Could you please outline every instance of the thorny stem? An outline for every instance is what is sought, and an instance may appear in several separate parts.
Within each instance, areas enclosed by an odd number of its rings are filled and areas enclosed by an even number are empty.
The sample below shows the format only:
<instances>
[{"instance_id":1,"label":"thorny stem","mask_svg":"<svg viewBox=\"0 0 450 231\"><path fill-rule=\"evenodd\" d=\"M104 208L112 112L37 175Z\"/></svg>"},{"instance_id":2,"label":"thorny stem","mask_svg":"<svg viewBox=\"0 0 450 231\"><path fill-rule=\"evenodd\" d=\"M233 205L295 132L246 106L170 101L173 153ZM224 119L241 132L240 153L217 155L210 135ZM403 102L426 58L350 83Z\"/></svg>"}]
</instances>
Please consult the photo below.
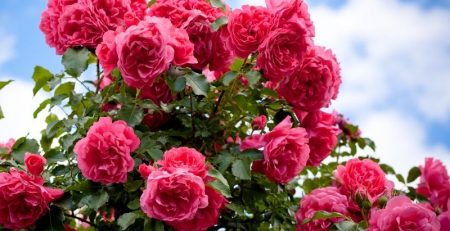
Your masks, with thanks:
<instances>
[{"instance_id":1,"label":"thorny stem","mask_svg":"<svg viewBox=\"0 0 450 231\"><path fill-rule=\"evenodd\" d=\"M96 90L96 94L98 93L100 89L100 85L103 79L104 78L100 76L100 66L99 59L97 59L96 66L97 83Z\"/></svg>"}]
</instances>

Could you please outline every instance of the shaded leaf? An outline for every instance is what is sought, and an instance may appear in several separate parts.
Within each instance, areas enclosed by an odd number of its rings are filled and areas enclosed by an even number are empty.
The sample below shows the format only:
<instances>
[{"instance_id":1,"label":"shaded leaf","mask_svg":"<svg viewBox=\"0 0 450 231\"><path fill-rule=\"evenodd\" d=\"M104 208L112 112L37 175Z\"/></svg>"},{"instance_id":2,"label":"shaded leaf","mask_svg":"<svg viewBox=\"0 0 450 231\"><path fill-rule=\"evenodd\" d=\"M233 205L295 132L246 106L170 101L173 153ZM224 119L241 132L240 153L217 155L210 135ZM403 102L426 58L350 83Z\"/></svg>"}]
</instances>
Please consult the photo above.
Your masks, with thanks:
<instances>
[{"instance_id":1,"label":"shaded leaf","mask_svg":"<svg viewBox=\"0 0 450 231\"><path fill-rule=\"evenodd\" d=\"M13 80L9 80L7 81L0 81L0 90L3 88L7 85L11 83L12 81L13 83Z\"/></svg>"},{"instance_id":2,"label":"shaded leaf","mask_svg":"<svg viewBox=\"0 0 450 231\"><path fill-rule=\"evenodd\" d=\"M407 179L407 183L410 183L416 180L421 174L420 169L418 167L414 167L410 169L408 173Z\"/></svg>"},{"instance_id":3,"label":"shaded leaf","mask_svg":"<svg viewBox=\"0 0 450 231\"><path fill-rule=\"evenodd\" d=\"M53 78L53 74L51 72L44 68L40 66L35 66L33 75L32 76L33 81L34 79L35 85L33 89L33 95L36 95L37 92L48 83L48 81L52 79Z\"/></svg>"},{"instance_id":4,"label":"shaded leaf","mask_svg":"<svg viewBox=\"0 0 450 231\"><path fill-rule=\"evenodd\" d=\"M228 182L218 170L214 168L210 168L208 172L208 175L216 179L212 182L209 185L216 189L217 190L223 195L226 197L230 198L231 197L231 193L229 184Z\"/></svg>"},{"instance_id":5,"label":"shaded leaf","mask_svg":"<svg viewBox=\"0 0 450 231\"><path fill-rule=\"evenodd\" d=\"M228 17L226 16L222 16L218 18L211 24L211 28L215 31L218 31L220 28L228 23Z\"/></svg>"},{"instance_id":6,"label":"shaded leaf","mask_svg":"<svg viewBox=\"0 0 450 231\"><path fill-rule=\"evenodd\" d=\"M24 156L26 152L35 153L37 153L39 149L39 145L37 141L34 139L28 139L24 137L18 139L14 145L12 149L12 153L11 154L14 159L15 160L20 163L23 163Z\"/></svg>"},{"instance_id":7,"label":"shaded leaf","mask_svg":"<svg viewBox=\"0 0 450 231\"><path fill-rule=\"evenodd\" d=\"M33 118L37 118L38 114L44 109L51 103L51 100L49 99L47 99L42 102L40 104L37 109L33 112Z\"/></svg>"},{"instance_id":8,"label":"shaded leaf","mask_svg":"<svg viewBox=\"0 0 450 231\"><path fill-rule=\"evenodd\" d=\"M54 96L65 95L70 95L73 90L74 90L75 84L74 82L67 82L58 86L55 91Z\"/></svg>"},{"instance_id":9,"label":"shaded leaf","mask_svg":"<svg viewBox=\"0 0 450 231\"><path fill-rule=\"evenodd\" d=\"M64 65L66 73L74 77L79 77L87 68L90 60L90 51L86 48L77 49L75 48L69 48L64 54L62 58L62 64Z\"/></svg>"},{"instance_id":10,"label":"shaded leaf","mask_svg":"<svg viewBox=\"0 0 450 231\"><path fill-rule=\"evenodd\" d=\"M186 84L191 87L194 93L193 94L206 96L210 86L209 85L205 76L194 73L190 73L185 76L186 80Z\"/></svg>"},{"instance_id":11,"label":"shaded leaf","mask_svg":"<svg viewBox=\"0 0 450 231\"><path fill-rule=\"evenodd\" d=\"M250 174L250 168L251 160L247 159L237 159L232 165L232 174L238 178L242 180L249 180L251 179Z\"/></svg>"},{"instance_id":12,"label":"shaded leaf","mask_svg":"<svg viewBox=\"0 0 450 231\"><path fill-rule=\"evenodd\" d=\"M144 116L143 111L133 105L126 105L121 108L122 109L118 112L117 116L118 114L119 119L126 121L128 125L132 127L136 125L140 124Z\"/></svg>"},{"instance_id":13,"label":"shaded leaf","mask_svg":"<svg viewBox=\"0 0 450 231\"><path fill-rule=\"evenodd\" d=\"M118 218L117 224L121 227L122 230L126 230L130 225L134 224L135 220L139 217L136 213L132 212L128 213L126 213L122 215Z\"/></svg>"},{"instance_id":14,"label":"shaded leaf","mask_svg":"<svg viewBox=\"0 0 450 231\"><path fill-rule=\"evenodd\" d=\"M107 203L109 199L109 196L107 192L103 191L102 192L96 193L83 197L80 202L80 205L86 205L90 208L97 210Z\"/></svg>"}]
</instances>

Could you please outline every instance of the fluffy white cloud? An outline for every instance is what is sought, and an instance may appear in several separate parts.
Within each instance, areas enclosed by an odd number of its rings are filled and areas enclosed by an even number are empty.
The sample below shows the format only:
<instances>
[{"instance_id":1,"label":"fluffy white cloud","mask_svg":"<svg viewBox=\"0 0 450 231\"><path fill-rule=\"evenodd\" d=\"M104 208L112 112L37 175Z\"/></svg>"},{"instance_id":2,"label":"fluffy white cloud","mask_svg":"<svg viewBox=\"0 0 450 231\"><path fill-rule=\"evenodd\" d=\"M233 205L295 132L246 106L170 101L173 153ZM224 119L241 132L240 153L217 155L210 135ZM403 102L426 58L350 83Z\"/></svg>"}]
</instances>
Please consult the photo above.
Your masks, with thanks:
<instances>
[{"instance_id":1,"label":"fluffy white cloud","mask_svg":"<svg viewBox=\"0 0 450 231\"><path fill-rule=\"evenodd\" d=\"M2 107L5 117L4 119L0 120L0 142L8 140L10 138L17 138L28 135L35 138L40 137L40 131L45 128L45 117L43 112L37 119L33 119L33 114L34 110L45 97L43 94L38 94L33 98L32 91L33 86L31 83L19 80L16 80L4 88L0 92L0 104ZM17 79L12 77L0 77L0 80Z\"/></svg>"},{"instance_id":2,"label":"fluffy white cloud","mask_svg":"<svg viewBox=\"0 0 450 231\"><path fill-rule=\"evenodd\" d=\"M414 4L402 2L398 0L348 0L342 7L332 8L324 4L311 6L310 12L316 28L316 44L332 48L341 62L342 74L344 83L337 101L333 103L334 108L350 117L355 123L360 124L364 135L373 138L378 145L377 157L404 173L411 167L421 164L426 156L433 156L441 159L450 167L450 151L442 145L428 145L426 140L427 130L426 123L431 121L445 123L450 117L450 39L450 31L448 25L450 21L450 11L438 8L425 10ZM264 0L240 0L240 4L264 5ZM419 117L426 120L422 122Z\"/></svg>"},{"instance_id":3,"label":"fluffy white cloud","mask_svg":"<svg viewBox=\"0 0 450 231\"><path fill-rule=\"evenodd\" d=\"M14 51L13 53L15 42L15 37L2 31L0 27L0 66L5 62L9 60L14 56Z\"/></svg>"}]
</instances>

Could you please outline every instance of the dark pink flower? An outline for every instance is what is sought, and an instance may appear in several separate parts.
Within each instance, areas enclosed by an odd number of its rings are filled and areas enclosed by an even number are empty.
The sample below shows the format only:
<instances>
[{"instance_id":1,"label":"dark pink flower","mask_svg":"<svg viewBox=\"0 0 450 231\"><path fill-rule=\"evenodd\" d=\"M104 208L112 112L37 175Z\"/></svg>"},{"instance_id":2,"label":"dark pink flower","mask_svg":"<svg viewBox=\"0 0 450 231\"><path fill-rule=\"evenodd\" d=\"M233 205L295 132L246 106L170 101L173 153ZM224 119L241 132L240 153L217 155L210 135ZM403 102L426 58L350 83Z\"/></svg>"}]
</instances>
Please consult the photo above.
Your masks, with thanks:
<instances>
[{"instance_id":1,"label":"dark pink flower","mask_svg":"<svg viewBox=\"0 0 450 231\"><path fill-rule=\"evenodd\" d=\"M309 14L308 7L305 1L301 0L265 0L268 9L274 14L274 23L276 27L283 27L287 23L294 23L298 24L307 28L308 32L308 36L314 36L315 32L314 26Z\"/></svg>"},{"instance_id":2,"label":"dark pink flower","mask_svg":"<svg viewBox=\"0 0 450 231\"><path fill-rule=\"evenodd\" d=\"M305 219L312 218L316 212L320 211L333 212L337 212L344 215L349 215L347 197L339 193L338 189L334 187L327 187L323 188L319 188L314 190L303 198L301 201L299 210L296 212L297 230L300 231L329 231L334 222L335 223L343 221L343 218L323 219L319 219L313 220L304 225L301 224Z\"/></svg>"},{"instance_id":3,"label":"dark pink flower","mask_svg":"<svg viewBox=\"0 0 450 231\"><path fill-rule=\"evenodd\" d=\"M229 22L227 26L230 35L229 40L230 47L236 55L242 58L246 58L250 54L256 51L266 38L272 28L272 14L265 7L243 5L241 9L234 9L229 18Z\"/></svg>"},{"instance_id":4,"label":"dark pink flower","mask_svg":"<svg viewBox=\"0 0 450 231\"><path fill-rule=\"evenodd\" d=\"M154 171L156 170L156 168L150 165L142 164L140 164L138 168L139 173L141 174L142 178L147 179L150 174Z\"/></svg>"},{"instance_id":5,"label":"dark pink flower","mask_svg":"<svg viewBox=\"0 0 450 231\"><path fill-rule=\"evenodd\" d=\"M267 117L265 115L262 115L255 117L252 122L252 127L256 129L260 130L264 129L267 121Z\"/></svg>"},{"instance_id":6,"label":"dark pink flower","mask_svg":"<svg viewBox=\"0 0 450 231\"><path fill-rule=\"evenodd\" d=\"M352 210L359 210L355 200L357 194L363 198L367 198L372 203L376 202L379 197L384 196L390 196L394 186L393 182L387 179L383 171L378 164L369 159L360 160L356 158L348 161L345 166L339 165L335 173L335 177L340 189L341 193L349 197L351 201L350 205Z\"/></svg>"},{"instance_id":7,"label":"dark pink flower","mask_svg":"<svg viewBox=\"0 0 450 231\"><path fill-rule=\"evenodd\" d=\"M300 24L291 23L287 23L282 27L280 27L270 32L267 37L258 49L259 53L257 61L257 65L263 72L266 78L277 83L284 80L287 76L291 76L296 71L300 69L308 48L312 44L312 40L308 35L308 29Z\"/></svg>"},{"instance_id":8,"label":"dark pink flower","mask_svg":"<svg viewBox=\"0 0 450 231\"><path fill-rule=\"evenodd\" d=\"M9 173L5 172L0 173L0 224L7 229L21 229L26 228L32 225L44 214L48 211L48 204L54 200L59 198L64 194L63 190L50 188L43 186L43 179L39 177L29 176L24 172L11 168Z\"/></svg>"},{"instance_id":9,"label":"dark pink flower","mask_svg":"<svg viewBox=\"0 0 450 231\"><path fill-rule=\"evenodd\" d=\"M200 153L196 150L192 148L182 147L177 148L173 148L165 152L161 161L158 161L158 163L162 168L164 170L169 172L173 172L180 168L185 170L191 173L204 179L207 175L208 170L205 164L205 157Z\"/></svg>"},{"instance_id":10,"label":"dark pink flower","mask_svg":"<svg viewBox=\"0 0 450 231\"><path fill-rule=\"evenodd\" d=\"M168 222L180 221L193 219L198 210L208 206L208 197L205 192L205 185L201 177L195 175L180 168L171 173L164 171L153 171L147 179L147 186L140 199L141 208L149 217Z\"/></svg>"},{"instance_id":11,"label":"dark pink flower","mask_svg":"<svg viewBox=\"0 0 450 231\"><path fill-rule=\"evenodd\" d=\"M125 82L129 86L137 88L143 88L147 85L153 82L164 72L168 70L170 64L182 65L186 62L193 63L196 61L192 54L185 51L193 51L193 44L188 41L181 42L180 39L187 39L186 31L174 27L168 19L153 17L147 17L135 26L131 26L124 32L117 35L115 40L118 57L118 66Z\"/></svg>"},{"instance_id":12,"label":"dark pink flower","mask_svg":"<svg viewBox=\"0 0 450 231\"><path fill-rule=\"evenodd\" d=\"M208 197L208 206L204 208L199 209L193 218L189 220L170 222L168 223L177 231L206 231L210 227L216 224L220 215L220 211L228 202L221 194L214 189L210 187L206 186L205 188L205 192Z\"/></svg>"},{"instance_id":13,"label":"dark pink flower","mask_svg":"<svg viewBox=\"0 0 450 231\"><path fill-rule=\"evenodd\" d=\"M308 133L309 138L310 156L308 161L308 165L314 166L318 166L324 159L330 155L332 151L335 147L338 141L337 136L339 129L335 125L335 116L331 114L320 111L316 111L308 114L302 122L301 126L305 128Z\"/></svg>"},{"instance_id":14,"label":"dark pink flower","mask_svg":"<svg viewBox=\"0 0 450 231\"><path fill-rule=\"evenodd\" d=\"M269 179L277 183L286 184L301 172L305 166L309 157L309 151L307 134L304 128L292 128L293 124L289 115L271 131L263 135L256 134L246 138L240 146L240 150L251 149L256 149L263 148L264 159L259 161L254 161L252 165L252 170L258 172L265 174Z\"/></svg>"},{"instance_id":15,"label":"dark pink flower","mask_svg":"<svg viewBox=\"0 0 450 231\"><path fill-rule=\"evenodd\" d=\"M309 112L319 110L320 108L329 106L331 100L336 98L341 83L340 70L337 60L330 50L327 50L322 47L314 46L309 48L307 53L300 68L295 71L292 75L287 77L284 81L279 84L278 93L283 97L293 106L297 109Z\"/></svg>"},{"instance_id":16,"label":"dark pink flower","mask_svg":"<svg viewBox=\"0 0 450 231\"><path fill-rule=\"evenodd\" d=\"M440 231L440 225L435 213L427 208L417 204L415 204L407 197L402 195L391 198L384 209L377 210L377 209L372 210L370 217L368 231L395 231L399 230L422 231Z\"/></svg>"},{"instance_id":17,"label":"dark pink flower","mask_svg":"<svg viewBox=\"0 0 450 231\"><path fill-rule=\"evenodd\" d=\"M428 198L433 205L434 206L442 211L448 211L447 203L450 199L450 179L447 171L445 167L440 160L435 159L431 158L426 158L424 166L420 166L421 175L419 184L416 192Z\"/></svg>"},{"instance_id":18,"label":"dark pink flower","mask_svg":"<svg viewBox=\"0 0 450 231\"><path fill-rule=\"evenodd\" d=\"M42 173L44 169L44 167L46 163L46 159L42 156L38 154L28 153L29 152L25 153L24 161L27 171L31 174L35 176L40 176Z\"/></svg>"},{"instance_id":19,"label":"dark pink flower","mask_svg":"<svg viewBox=\"0 0 450 231\"><path fill-rule=\"evenodd\" d=\"M132 128L127 125L125 121L118 121L112 122L112 119L108 117L102 117L90 127L86 137L78 141L75 146L74 151L77 156L78 165L84 177L93 181L108 185L114 183L124 183L127 179L127 173L133 170L134 161L130 154L139 147L140 141L134 132Z\"/></svg>"}]
</instances>

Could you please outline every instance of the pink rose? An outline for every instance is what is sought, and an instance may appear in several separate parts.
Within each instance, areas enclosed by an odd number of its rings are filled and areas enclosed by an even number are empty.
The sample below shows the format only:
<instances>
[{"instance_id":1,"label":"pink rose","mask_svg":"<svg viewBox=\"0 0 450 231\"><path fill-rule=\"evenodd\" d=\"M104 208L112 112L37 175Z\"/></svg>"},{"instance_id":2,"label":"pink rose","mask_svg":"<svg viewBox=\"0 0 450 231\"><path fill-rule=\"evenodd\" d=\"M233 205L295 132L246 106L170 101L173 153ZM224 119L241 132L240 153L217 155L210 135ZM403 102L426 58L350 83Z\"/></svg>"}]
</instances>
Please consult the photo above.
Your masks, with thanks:
<instances>
[{"instance_id":1,"label":"pink rose","mask_svg":"<svg viewBox=\"0 0 450 231\"><path fill-rule=\"evenodd\" d=\"M168 222L188 220L194 218L198 210L208 206L208 197L205 193L205 185L201 177L197 176L182 169L178 169L171 173L164 171L153 171L147 179L147 187L144 191L141 197L140 202L142 210L150 217L156 219Z\"/></svg>"},{"instance_id":2,"label":"pink rose","mask_svg":"<svg viewBox=\"0 0 450 231\"><path fill-rule=\"evenodd\" d=\"M63 190L44 187L42 178L29 176L24 172L11 168L9 173L4 172L0 173L0 224L7 229L20 229L28 227L34 224L42 215L48 211L48 204L54 200L59 198L64 194Z\"/></svg>"},{"instance_id":3,"label":"pink rose","mask_svg":"<svg viewBox=\"0 0 450 231\"><path fill-rule=\"evenodd\" d=\"M175 98L166 82L162 78L158 78L151 82L150 82L142 88L140 97L142 98L140 99L149 99L153 101L153 103L159 106L162 103L166 104L172 102Z\"/></svg>"},{"instance_id":4,"label":"pink rose","mask_svg":"<svg viewBox=\"0 0 450 231\"><path fill-rule=\"evenodd\" d=\"M112 31L107 31L103 36L103 41L97 46L96 50L96 54L100 63L101 66L103 67L104 73L103 72L104 78L102 79L112 79L111 73L117 66L118 59L116 50L115 37L116 36L118 32ZM103 85L102 90L105 86L105 85L104 83Z\"/></svg>"},{"instance_id":5,"label":"pink rose","mask_svg":"<svg viewBox=\"0 0 450 231\"><path fill-rule=\"evenodd\" d=\"M179 54L186 55L186 50L193 50L193 44L188 41L181 42L179 39L187 39L187 35L180 35L186 33L184 30L175 28L168 19L151 17L147 17L135 26L131 26L124 32L117 35L115 40L118 57L118 66L125 82L129 86L137 88L142 88L156 80L157 77L167 70L172 62L178 65L183 65L185 61L194 62L195 60L192 53L187 54L190 57L184 57Z\"/></svg>"},{"instance_id":6,"label":"pink rose","mask_svg":"<svg viewBox=\"0 0 450 231\"><path fill-rule=\"evenodd\" d=\"M288 76L292 75L296 70L300 69L303 60L308 48L312 43L311 39L308 35L308 29L300 24L288 23L281 27L276 29L268 34L267 38L264 41L259 47L259 55L257 61L257 66L263 70L264 76L270 80L278 83L283 80Z\"/></svg>"},{"instance_id":7,"label":"pink rose","mask_svg":"<svg viewBox=\"0 0 450 231\"><path fill-rule=\"evenodd\" d=\"M269 179L277 183L286 184L301 172L305 166L309 157L309 151L307 134L304 128L292 128L292 124L290 116L288 116L271 131L263 135L254 135L246 138L240 146L241 151L247 149L256 149L263 148L264 159L259 161L254 161L252 165L252 170L258 172L265 174Z\"/></svg>"},{"instance_id":8,"label":"pink rose","mask_svg":"<svg viewBox=\"0 0 450 231\"><path fill-rule=\"evenodd\" d=\"M140 173L142 178L147 179L150 174L154 171L156 170L156 168L150 165L140 164L138 168L139 173Z\"/></svg>"},{"instance_id":9,"label":"pink rose","mask_svg":"<svg viewBox=\"0 0 450 231\"><path fill-rule=\"evenodd\" d=\"M314 26L312 21L311 21L309 13L307 4L302 0L265 0L267 7L274 15L274 19L276 27L282 27L286 23L296 23L306 27L308 31L308 36L314 36L315 32Z\"/></svg>"},{"instance_id":10,"label":"pink rose","mask_svg":"<svg viewBox=\"0 0 450 231\"><path fill-rule=\"evenodd\" d=\"M24 161L27 171L31 174L35 176L40 176L42 173L44 169L44 167L46 163L46 159L40 155L36 154L28 153L29 152L25 153Z\"/></svg>"},{"instance_id":11,"label":"pink rose","mask_svg":"<svg viewBox=\"0 0 450 231\"><path fill-rule=\"evenodd\" d=\"M339 129L333 125L335 125L335 118L333 114L326 113L321 111L318 111L311 113L302 121L301 126L305 128L308 133L309 138L310 156L308 161L308 165L314 166L318 166L325 158L329 156L337 144L338 141L337 136Z\"/></svg>"},{"instance_id":12,"label":"pink rose","mask_svg":"<svg viewBox=\"0 0 450 231\"><path fill-rule=\"evenodd\" d=\"M211 71L214 71L216 76L219 75L221 76L223 73L227 72L234 59L234 54L230 48L227 42L229 39L229 33L226 26L222 26L217 32L213 34L212 39L212 47L211 54L208 61L209 66L208 66Z\"/></svg>"},{"instance_id":13,"label":"pink rose","mask_svg":"<svg viewBox=\"0 0 450 231\"><path fill-rule=\"evenodd\" d=\"M440 231L448 231L450 227L450 211L445 211L447 212L441 213L438 217L438 219L440 223L441 228Z\"/></svg>"},{"instance_id":14,"label":"pink rose","mask_svg":"<svg viewBox=\"0 0 450 231\"><path fill-rule=\"evenodd\" d=\"M124 183L127 179L127 173L133 170L134 161L130 154L139 147L140 141L134 132L132 128L127 125L126 122L121 120L113 122L111 118L107 117L101 117L99 121L93 124L87 133L86 137L78 141L75 146L74 151L77 156L78 165L84 177L93 181L108 185L114 183Z\"/></svg>"},{"instance_id":15,"label":"pink rose","mask_svg":"<svg viewBox=\"0 0 450 231\"><path fill-rule=\"evenodd\" d=\"M337 60L330 50L326 50L322 47L314 46L309 48L302 65L295 73L285 79L280 85L277 92L288 101L287 102L296 108L305 111L315 111L320 109L320 108L329 106L331 99L335 99L338 93L339 87L341 83L340 70Z\"/></svg>"},{"instance_id":16,"label":"pink rose","mask_svg":"<svg viewBox=\"0 0 450 231\"><path fill-rule=\"evenodd\" d=\"M220 9L212 7L208 2L200 0L170 0L157 2L150 8L149 15L154 16L167 18L171 20L172 24L181 29L185 29L189 36L189 40L194 44L194 56L199 61L188 66L196 70L200 70L209 65L210 69L214 71L223 71L224 67L228 68L231 63L232 55L226 44L227 39L223 38L221 34L224 33L214 32L211 27L211 24L218 18L225 15Z\"/></svg>"},{"instance_id":17,"label":"pink rose","mask_svg":"<svg viewBox=\"0 0 450 231\"><path fill-rule=\"evenodd\" d=\"M63 54L67 48L83 46L89 48L94 48L102 41L102 37L105 32L109 30L115 30L119 27L123 27L127 25L126 19L133 18L135 21L143 18L146 7L147 6L145 0L92 0L88 1L66 0L49 0L47 9L43 12L40 24L40 29L45 35L47 43L52 47L56 47L56 54Z\"/></svg>"},{"instance_id":18,"label":"pink rose","mask_svg":"<svg viewBox=\"0 0 450 231\"><path fill-rule=\"evenodd\" d=\"M188 220L169 222L170 225L177 231L206 231L210 227L217 224L220 214L220 210L228 203L226 199L218 192L214 189L209 186L205 187L205 192L208 197L208 206L204 208L198 210L198 211L192 219Z\"/></svg>"},{"instance_id":19,"label":"pink rose","mask_svg":"<svg viewBox=\"0 0 450 231\"><path fill-rule=\"evenodd\" d=\"M376 202L378 198L385 195L390 196L394 185L390 180L386 179L385 174L378 164L369 159L360 160L356 158L348 161L345 166L339 165L335 173L336 180L342 193L352 199L350 204L351 208L357 211L359 210L354 200L358 193L362 198L366 198L372 203Z\"/></svg>"},{"instance_id":20,"label":"pink rose","mask_svg":"<svg viewBox=\"0 0 450 231\"><path fill-rule=\"evenodd\" d=\"M81 46L89 48L95 48L102 41L102 37L104 33L111 29L108 24L109 20L106 14L99 14L92 4L87 2L81 2L65 7L59 19L58 31L60 38L60 42L67 45L67 47L77 47Z\"/></svg>"},{"instance_id":21,"label":"pink rose","mask_svg":"<svg viewBox=\"0 0 450 231\"><path fill-rule=\"evenodd\" d=\"M317 188L307 195L301 200L300 207L295 216L297 223L297 230L310 231L319 231L321 230L326 231L330 230L333 223L337 223L343 221L343 218L321 219L313 220L304 225L301 224L305 219L310 218L314 216L316 212L321 211L332 212L336 212L340 213L344 215L349 215L350 213L347 208L348 204L347 197L339 193L337 188L333 187Z\"/></svg>"},{"instance_id":22,"label":"pink rose","mask_svg":"<svg viewBox=\"0 0 450 231\"><path fill-rule=\"evenodd\" d=\"M192 148L182 147L177 148L173 148L165 152L161 161L158 161L158 164L163 167L162 169L169 172L174 172L181 168L191 173L204 179L207 175L208 169L205 164L205 157L200 153L196 150Z\"/></svg>"},{"instance_id":23,"label":"pink rose","mask_svg":"<svg viewBox=\"0 0 450 231\"><path fill-rule=\"evenodd\" d=\"M12 138L7 141L9 142L4 143L0 143L0 154L10 154L15 143L16 142L14 138L13 140Z\"/></svg>"},{"instance_id":24,"label":"pink rose","mask_svg":"<svg viewBox=\"0 0 450 231\"><path fill-rule=\"evenodd\" d=\"M395 231L400 230L423 231L440 231L440 224L434 212L420 205L414 203L407 197L402 195L391 198L384 209L376 210L378 209L373 209L370 217L368 231Z\"/></svg>"},{"instance_id":25,"label":"pink rose","mask_svg":"<svg viewBox=\"0 0 450 231\"><path fill-rule=\"evenodd\" d=\"M252 122L252 127L259 130L263 130L265 126L267 121L267 117L265 115L262 115L255 117Z\"/></svg>"},{"instance_id":26,"label":"pink rose","mask_svg":"<svg viewBox=\"0 0 450 231\"><path fill-rule=\"evenodd\" d=\"M442 211L448 211L447 203L450 199L450 179L447 171L445 167L440 160L435 159L431 158L425 158L425 166L420 166L421 175L419 184L417 189L417 193L422 195L428 198L431 203Z\"/></svg>"},{"instance_id":27,"label":"pink rose","mask_svg":"<svg viewBox=\"0 0 450 231\"><path fill-rule=\"evenodd\" d=\"M230 46L236 55L242 58L246 58L250 53L255 52L267 36L272 28L272 15L265 7L243 5L241 9L236 9L231 13L227 27L230 35Z\"/></svg>"}]
</instances>

